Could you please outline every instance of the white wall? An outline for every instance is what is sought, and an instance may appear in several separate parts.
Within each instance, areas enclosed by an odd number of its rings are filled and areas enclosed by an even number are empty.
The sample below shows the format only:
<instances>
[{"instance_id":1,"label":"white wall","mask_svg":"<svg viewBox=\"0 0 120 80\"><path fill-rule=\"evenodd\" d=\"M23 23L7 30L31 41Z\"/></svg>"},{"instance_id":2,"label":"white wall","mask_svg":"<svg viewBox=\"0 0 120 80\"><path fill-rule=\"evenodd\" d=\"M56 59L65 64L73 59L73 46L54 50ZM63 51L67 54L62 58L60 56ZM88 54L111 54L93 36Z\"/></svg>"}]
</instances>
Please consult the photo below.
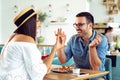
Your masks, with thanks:
<instances>
[{"instance_id":1,"label":"white wall","mask_svg":"<svg viewBox=\"0 0 120 80\"><path fill-rule=\"evenodd\" d=\"M120 35L120 27L119 29L120 23L120 12L117 14L109 15L107 14L106 5L105 7L102 3L102 0L91 0L90 5L90 12L94 15L96 24L98 22L99 23L100 22L104 22L108 23L107 26L109 26L113 27L113 30L115 31L113 31L115 35ZM109 17L113 17L114 18L114 22L110 23L107 22Z\"/></svg>"},{"instance_id":2,"label":"white wall","mask_svg":"<svg viewBox=\"0 0 120 80\"><path fill-rule=\"evenodd\" d=\"M1 26L2 27L1 34L1 43L5 43L7 39L12 33L15 28L16 28L13 23L13 20L12 20L15 14L14 12L13 14L13 5L15 4L15 0L9 1L11 0L2 0L2 4L1 2L2 6L2 10L1 13L2 11L1 15L2 14L0 22L1 21L2 21Z\"/></svg>"},{"instance_id":3,"label":"white wall","mask_svg":"<svg viewBox=\"0 0 120 80\"><path fill-rule=\"evenodd\" d=\"M42 12L48 12L48 5L52 3L53 11L51 15L53 16L49 19L53 20L57 18L58 17L63 17L67 18L66 24L67 23L69 24L65 25L48 25L48 27L42 26L42 35L47 37L44 38L46 39L45 44L47 43L49 44L53 44L54 40L53 33L53 31L57 29L57 27L64 27L64 31L65 29L67 33L65 34L69 34L68 36L72 34L73 33L74 33L72 25L74 22L74 17L76 14L77 13L83 11L87 11L89 10L87 0L0 0L3 2L0 2L2 5L2 10L1 12L2 16L0 16L1 17L0 20L2 23L0 25L1 27L0 28L1 38L0 43L5 43L7 39L13 32L16 28L16 27L13 22L13 20L14 16L18 13L14 13L14 5L17 5L18 7L18 12L22 9L26 7L26 6L33 5L35 6L35 9L40 8ZM65 7L65 6L68 2L70 5L70 10L67 14ZM48 41L51 39L53 41Z\"/></svg>"},{"instance_id":4,"label":"white wall","mask_svg":"<svg viewBox=\"0 0 120 80\"><path fill-rule=\"evenodd\" d=\"M88 8L89 4L86 2L88 1L82 0L77 1L79 0L72 0L68 1L70 0L62 1L63 2L59 1L52 0L50 3L49 1L45 3L49 4L49 3L53 5L53 11L50 13L52 17L51 18L50 20L55 20L59 17L67 18L68 19L64 22L66 23L60 24L59 23L59 22L53 25L54 24L48 24L48 27L43 26L41 26L45 28L42 28L42 32L41 35L45 37L45 42L43 43L48 44L54 44L55 40L55 37L54 32L57 31L58 28L62 28L65 33L66 33L67 37L67 42L68 40L72 35L76 33L75 29L73 27L74 19L76 14L82 11L89 11L89 6ZM70 4L70 11L68 12L67 13L65 8L64 8L67 2L68 3ZM58 3L60 4L57 4Z\"/></svg>"},{"instance_id":5,"label":"white wall","mask_svg":"<svg viewBox=\"0 0 120 80\"><path fill-rule=\"evenodd\" d=\"M46 21L42 27L42 33L41 35L45 36L45 44L53 44L55 39L54 38L54 32L58 27L62 27L63 29L66 33L68 37L69 38L75 31L72 25L74 22L75 15L79 12L84 11L90 11L93 15L95 18L95 22L107 22L107 21L109 17L113 17L115 23L120 23L120 14L108 15L106 11L106 7L103 5L102 4L102 0L19 0L0 0L0 32L0 44L5 42L7 39L13 32L16 28L16 27L13 22L13 20L14 16L18 13L14 13L14 5L17 5L18 7L18 12L22 9L26 7L26 6L33 5L35 6L35 9L40 8L42 12L47 12L47 14L53 16L49 18L48 17ZM57 25L49 25L48 22L52 20L56 20L58 17L62 17L67 18L66 22L65 23L67 24ZM52 13L48 13L48 5L51 4L52 4ZM68 2L70 5L69 9L71 10L68 12L66 12L66 10L65 6ZM90 3L90 9L89 7L89 3L86 2L89 1ZM45 26L47 25L48 27Z\"/></svg>"},{"instance_id":6,"label":"white wall","mask_svg":"<svg viewBox=\"0 0 120 80\"><path fill-rule=\"evenodd\" d=\"M95 18L95 22L107 22L109 17L113 17L114 19L115 24L116 23L120 23L120 11L118 14L108 15L107 12L106 5L105 7L102 3L103 0L91 0L90 5L90 12L93 14Z\"/></svg>"},{"instance_id":7,"label":"white wall","mask_svg":"<svg viewBox=\"0 0 120 80\"><path fill-rule=\"evenodd\" d=\"M1 32L2 28L1 23L2 19L1 19L2 16L1 11L2 3L1 5L2 1L0 0L0 20L1 18L0 22L0 44L1 42L1 35L2 33Z\"/></svg>"}]
</instances>

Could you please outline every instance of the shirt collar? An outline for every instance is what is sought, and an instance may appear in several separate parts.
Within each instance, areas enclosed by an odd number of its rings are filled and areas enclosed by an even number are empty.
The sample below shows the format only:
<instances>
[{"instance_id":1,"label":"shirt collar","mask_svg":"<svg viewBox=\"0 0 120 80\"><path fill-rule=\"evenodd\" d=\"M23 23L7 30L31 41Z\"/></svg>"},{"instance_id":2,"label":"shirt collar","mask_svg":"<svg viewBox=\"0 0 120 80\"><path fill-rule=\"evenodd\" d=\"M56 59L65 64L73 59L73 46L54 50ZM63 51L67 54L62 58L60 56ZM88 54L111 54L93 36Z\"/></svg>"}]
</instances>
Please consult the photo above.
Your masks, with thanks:
<instances>
[{"instance_id":1,"label":"shirt collar","mask_svg":"<svg viewBox=\"0 0 120 80\"><path fill-rule=\"evenodd\" d=\"M95 36L96 38L97 33L94 29L92 32L92 36L90 37L89 41L90 43L93 39L94 41ZM76 39L80 39L78 40L83 42L83 40L77 36Z\"/></svg>"},{"instance_id":2,"label":"shirt collar","mask_svg":"<svg viewBox=\"0 0 120 80\"><path fill-rule=\"evenodd\" d=\"M92 32L92 35L90 39L89 40L90 42L93 41L97 34L97 33L94 29Z\"/></svg>"}]
</instances>

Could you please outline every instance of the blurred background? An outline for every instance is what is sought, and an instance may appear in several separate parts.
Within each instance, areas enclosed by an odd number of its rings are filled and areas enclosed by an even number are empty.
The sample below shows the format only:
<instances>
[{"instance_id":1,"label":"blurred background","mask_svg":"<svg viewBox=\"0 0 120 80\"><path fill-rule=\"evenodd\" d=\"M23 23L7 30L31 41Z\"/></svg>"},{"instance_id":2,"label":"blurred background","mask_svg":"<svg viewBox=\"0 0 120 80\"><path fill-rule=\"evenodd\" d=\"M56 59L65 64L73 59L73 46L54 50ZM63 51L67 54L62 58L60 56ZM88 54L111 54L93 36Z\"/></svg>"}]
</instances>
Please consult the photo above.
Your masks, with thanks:
<instances>
[{"instance_id":1,"label":"blurred background","mask_svg":"<svg viewBox=\"0 0 120 80\"><path fill-rule=\"evenodd\" d=\"M44 40L43 44L51 45L54 44L55 40L54 32L59 28L61 27L65 32L67 36L67 41L70 37L70 36L76 33L74 27L73 29L73 25L75 17L76 14L83 11L87 11L92 13L95 19L95 24L94 29L100 33L104 33L104 30L109 26L110 26L114 28L114 31L113 31L115 35L120 35L120 11L119 13L120 5L120 0L58 0L60 1L56 0L0 0L0 44L4 44L9 36L11 35L16 28L16 27L13 22L13 19L18 12L28 6L32 6L35 9L39 9L42 11L40 12L46 15L44 16L45 20L41 22L41 28L37 37L43 36Z\"/></svg>"}]
</instances>

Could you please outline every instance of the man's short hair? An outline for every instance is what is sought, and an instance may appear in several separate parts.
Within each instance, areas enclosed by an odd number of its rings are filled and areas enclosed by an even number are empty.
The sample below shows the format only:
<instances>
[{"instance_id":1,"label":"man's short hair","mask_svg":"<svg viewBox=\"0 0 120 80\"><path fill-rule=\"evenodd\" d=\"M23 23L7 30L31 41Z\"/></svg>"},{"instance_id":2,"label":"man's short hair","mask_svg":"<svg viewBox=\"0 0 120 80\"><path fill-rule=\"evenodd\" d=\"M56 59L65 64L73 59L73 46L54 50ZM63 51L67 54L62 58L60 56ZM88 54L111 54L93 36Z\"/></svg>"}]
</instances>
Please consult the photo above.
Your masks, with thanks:
<instances>
[{"instance_id":1,"label":"man's short hair","mask_svg":"<svg viewBox=\"0 0 120 80\"><path fill-rule=\"evenodd\" d=\"M94 18L92 14L88 12L81 12L77 14L76 17L86 17L87 23L88 23L92 22L94 25Z\"/></svg>"}]
</instances>

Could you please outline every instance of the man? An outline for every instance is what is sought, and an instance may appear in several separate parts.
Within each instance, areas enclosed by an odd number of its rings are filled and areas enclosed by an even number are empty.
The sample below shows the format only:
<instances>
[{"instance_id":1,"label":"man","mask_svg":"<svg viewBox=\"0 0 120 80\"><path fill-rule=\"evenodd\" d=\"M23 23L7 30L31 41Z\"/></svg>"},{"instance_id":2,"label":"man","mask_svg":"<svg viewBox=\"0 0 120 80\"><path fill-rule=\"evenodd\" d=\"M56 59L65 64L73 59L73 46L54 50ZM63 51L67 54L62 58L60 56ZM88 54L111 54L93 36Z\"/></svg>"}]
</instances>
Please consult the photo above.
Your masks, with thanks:
<instances>
[{"instance_id":1,"label":"man","mask_svg":"<svg viewBox=\"0 0 120 80\"><path fill-rule=\"evenodd\" d=\"M75 66L75 67L82 68L90 69L95 70L105 70L104 63L105 65L105 58L107 53L108 45L107 40L105 36L101 34L99 34L95 31L93 29L94 23L94 19L92 15L90 13L86 12L81 12L76 15L76 19L74 24L73 25L77 32L77 34L73 35L68 42L66 47L64 48L66 49L63 48L58 51L58 57L60 61L62 64L66 62L71 58L73 57L75 64L74 62ZM63 37L64 35L64 39L61 39L61 42L65 42L66 38L66 36L62 31L62 29L58 29L57 35L58 34ZM103 78L102 80L104 80Z\"/></svg>"}]
</instances>

